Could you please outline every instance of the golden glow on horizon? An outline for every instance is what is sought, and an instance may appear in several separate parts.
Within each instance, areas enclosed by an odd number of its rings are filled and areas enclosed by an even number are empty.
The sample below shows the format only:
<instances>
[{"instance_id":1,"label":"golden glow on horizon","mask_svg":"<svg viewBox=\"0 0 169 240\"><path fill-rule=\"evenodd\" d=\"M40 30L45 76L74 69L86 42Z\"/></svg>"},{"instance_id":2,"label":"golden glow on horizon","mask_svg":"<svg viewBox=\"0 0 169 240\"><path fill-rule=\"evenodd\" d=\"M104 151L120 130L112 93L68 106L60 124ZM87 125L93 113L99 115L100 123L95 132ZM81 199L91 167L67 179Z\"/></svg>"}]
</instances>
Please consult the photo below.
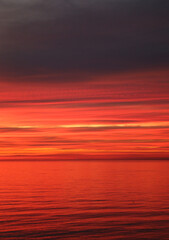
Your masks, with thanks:
<instances>
[{"instance_id":1,"label":"golden glow on horizon","mask_svg":"<svg viewBox=\"0 0 169 240\"><path fill-rule=\"evenodd\" d=\"M1 126L1 128L9 128L26 129L45 129L45 128L49 129L66 128L107 128L119 127L123 128L128 127L139 127L137 128L146 127L164 127L168 128L169 126L169 122L167 121L161 121L159 122L150 122L134 123L116 124L77 124L59 125L39 125L32 125L28 126L24 125L19 125Z\"/></svg>"},{"instance_id":2,"label":"golden glow on horizon","mask_svg":"<svg viewBox=\"0 0 169 240\"><path fill-rule=\"evenodd\" d=\"M134 123L117 124L78 124L62 125L61 125L57 127L64 128L96 128L113 127L169 127L169 123L168 121L164 122L166 121L162 122L152 122L138 123L140 124Z\"/></svg>"}]
</instances>

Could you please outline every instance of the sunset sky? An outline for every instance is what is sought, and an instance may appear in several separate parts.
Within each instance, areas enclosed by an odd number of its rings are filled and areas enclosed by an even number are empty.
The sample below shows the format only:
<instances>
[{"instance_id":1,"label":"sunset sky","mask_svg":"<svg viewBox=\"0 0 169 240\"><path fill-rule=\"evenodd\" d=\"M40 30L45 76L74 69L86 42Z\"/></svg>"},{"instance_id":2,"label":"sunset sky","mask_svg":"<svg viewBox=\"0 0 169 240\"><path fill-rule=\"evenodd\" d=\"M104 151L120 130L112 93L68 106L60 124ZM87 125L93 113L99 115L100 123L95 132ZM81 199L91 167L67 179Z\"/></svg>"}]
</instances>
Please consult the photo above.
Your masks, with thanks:
<instances>
[{"instance_id":1,"label":"sunset sky","mask_svg":"<svg viewBox=\"0 0 169 240\"><path fill-rule=\"evenodd\" d=\"M88 159L169 159L169 0L163 0L29 0L0 0L0 159Z\"/></svg>"}]
</instances>

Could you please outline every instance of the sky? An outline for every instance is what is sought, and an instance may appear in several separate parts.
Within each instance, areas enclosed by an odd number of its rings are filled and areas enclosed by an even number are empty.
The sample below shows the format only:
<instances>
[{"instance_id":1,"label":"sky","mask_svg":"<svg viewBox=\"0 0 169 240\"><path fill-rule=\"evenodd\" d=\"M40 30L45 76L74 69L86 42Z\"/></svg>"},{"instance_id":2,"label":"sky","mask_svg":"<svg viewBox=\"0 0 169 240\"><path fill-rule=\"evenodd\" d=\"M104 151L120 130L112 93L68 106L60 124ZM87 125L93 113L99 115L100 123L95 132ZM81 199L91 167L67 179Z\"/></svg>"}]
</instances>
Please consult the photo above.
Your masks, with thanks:
<instances>
[{"instance_id":1,"label":"sky","mask_svg":"<svg viewBox=\"0 0 169 240\"><path fill-rule=\"evenodd\" d=\"M169 0L47 0L0 0L0 159L48 159L57 160L82 159L86 160L99 159L169 159Z\"/></svg>"}]
</instances>

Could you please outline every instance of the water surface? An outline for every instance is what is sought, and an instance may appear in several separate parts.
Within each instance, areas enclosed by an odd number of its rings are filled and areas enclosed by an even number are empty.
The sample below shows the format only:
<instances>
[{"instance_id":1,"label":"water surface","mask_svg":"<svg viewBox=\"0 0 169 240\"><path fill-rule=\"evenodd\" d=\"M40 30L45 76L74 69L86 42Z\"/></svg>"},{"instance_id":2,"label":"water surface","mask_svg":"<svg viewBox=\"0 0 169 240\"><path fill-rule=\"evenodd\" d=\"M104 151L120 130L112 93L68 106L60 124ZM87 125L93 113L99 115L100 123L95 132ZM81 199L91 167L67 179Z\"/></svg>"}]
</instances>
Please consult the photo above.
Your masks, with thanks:
<instances>
[{"instance_id":1,"label":"water surface","mask_svg":"<svg viewBox=\"0 0 169 240\"><path fill-rule=\"evenodd\" d=\"M0 162L0 235L1 239L104 239L151 239L156 240L169 239L169 162L165 161L68 161L63 161L49 162L45 161L33 162L29 161L25 162L19 161L13 162Z\"/></svg>"}]
</instances>

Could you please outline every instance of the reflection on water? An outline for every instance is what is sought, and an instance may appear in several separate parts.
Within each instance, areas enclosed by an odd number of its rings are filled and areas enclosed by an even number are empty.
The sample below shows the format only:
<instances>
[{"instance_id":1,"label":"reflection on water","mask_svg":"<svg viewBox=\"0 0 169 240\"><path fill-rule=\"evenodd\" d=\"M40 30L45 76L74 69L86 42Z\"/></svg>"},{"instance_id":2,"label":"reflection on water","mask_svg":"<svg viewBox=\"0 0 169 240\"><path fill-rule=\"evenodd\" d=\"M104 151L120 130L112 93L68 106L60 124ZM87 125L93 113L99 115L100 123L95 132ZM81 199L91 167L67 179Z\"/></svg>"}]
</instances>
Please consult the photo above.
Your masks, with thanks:
<instances>
[{"instance_id":1,"label":"reflection on water","mask_svg":"<svg viewBox=\"0 0 169 240\"><path fill-rule=\"evenodd\" d=\"M41 162L33 162L0 162L0 237L3 239L154 239L169 239L169 162L165 161L105 161L81 161L77 162L73 161Z\"/></svg>"}]
</instances>

